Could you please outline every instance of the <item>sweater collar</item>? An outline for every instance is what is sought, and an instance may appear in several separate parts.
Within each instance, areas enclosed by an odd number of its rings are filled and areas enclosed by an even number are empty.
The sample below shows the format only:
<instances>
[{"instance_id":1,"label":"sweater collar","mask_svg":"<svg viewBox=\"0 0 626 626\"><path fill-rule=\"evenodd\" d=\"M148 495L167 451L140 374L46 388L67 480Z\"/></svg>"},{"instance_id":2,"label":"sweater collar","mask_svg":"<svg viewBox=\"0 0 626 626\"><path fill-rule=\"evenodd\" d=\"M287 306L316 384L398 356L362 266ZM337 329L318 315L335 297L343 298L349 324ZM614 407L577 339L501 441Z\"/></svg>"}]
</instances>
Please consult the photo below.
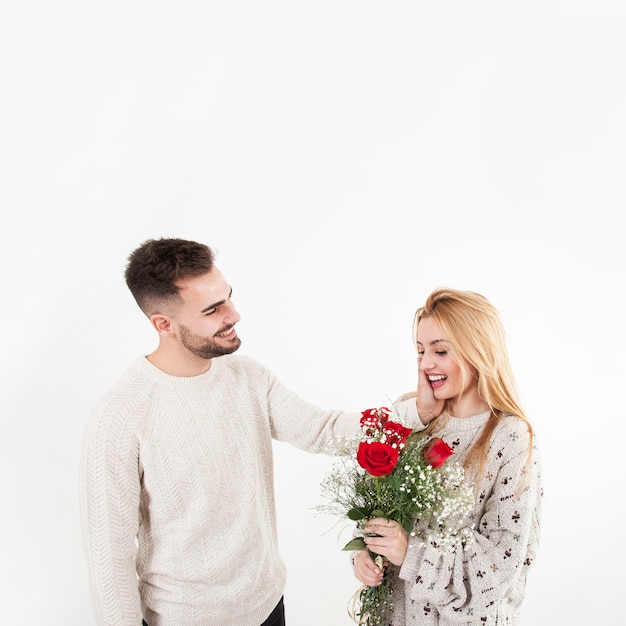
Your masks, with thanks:
<instances>
[{"instance_id":1,"label":"sweater collar","mask_svg":"<svg viewBox=\"0 0 626 626\"><path fill-rule=\"evenodd\" d=\"M485 424L491 414L490 410L472 416L461 418L453 416L450 416L445 428L450 428L461 431L470 431Z\"/></svg>"},{"instance_id":2,"label":"sweater collar","mask_svg":"<svg viewBox=\"0 0 626 626\"><path fill-rule=\"evenodd\" d=\"M157 382L161 383L182 385L187 384L193 385L199 382L202 383L213 377L215 373L221 366L220 362L225 356L213 358L209 369L201 374L187 377L181 376L174 376L166 373L151 363L146 356L140 356L137 360L137 364L146 375Z\"/></svg>"}]
</instances>

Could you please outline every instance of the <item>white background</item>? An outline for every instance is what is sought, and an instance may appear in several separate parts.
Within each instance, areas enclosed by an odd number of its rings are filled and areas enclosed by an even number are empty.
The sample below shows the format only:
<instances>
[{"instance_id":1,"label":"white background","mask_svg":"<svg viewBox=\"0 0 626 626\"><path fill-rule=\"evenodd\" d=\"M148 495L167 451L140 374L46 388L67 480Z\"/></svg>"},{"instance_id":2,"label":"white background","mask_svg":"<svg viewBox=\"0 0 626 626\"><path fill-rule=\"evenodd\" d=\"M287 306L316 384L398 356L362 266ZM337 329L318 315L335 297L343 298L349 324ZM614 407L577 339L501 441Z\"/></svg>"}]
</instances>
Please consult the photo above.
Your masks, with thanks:
<instances>
[{"instance_id":1,"label":"white background","mask_svg":"<svg viewBox=\"0 0 626 626\"><path fill-rule=\"evenodd\" d=\"M412 315L433 288L447 286L482 292L501 310L523 399L540 437L545 465L545 498L542 543L523 609L522 626L586 623L622 625L623 574L624 546L624 225L626 197L626 16L622 1L586 0L527 2L381 2L361 1L89 2L5 2L0 14L0 165L3 224L0 322L3 330L0 458L2 623L88 626L92 621L78 510L78 460L84 424L94 403L132 360L156 347L156 337L125 288L122 275L128 253L149 237L181 236L213 245L241 313L242 352L262 360L291 388L323 407L359 410L382 405L415 385L415 355L411 342ZM349 626L345 605L357 587L331 517L315 517L320 481L331 461L276 444L276 482L280 537L289 573L286 601L289 626Z\"/></svg>"}]
</instances>

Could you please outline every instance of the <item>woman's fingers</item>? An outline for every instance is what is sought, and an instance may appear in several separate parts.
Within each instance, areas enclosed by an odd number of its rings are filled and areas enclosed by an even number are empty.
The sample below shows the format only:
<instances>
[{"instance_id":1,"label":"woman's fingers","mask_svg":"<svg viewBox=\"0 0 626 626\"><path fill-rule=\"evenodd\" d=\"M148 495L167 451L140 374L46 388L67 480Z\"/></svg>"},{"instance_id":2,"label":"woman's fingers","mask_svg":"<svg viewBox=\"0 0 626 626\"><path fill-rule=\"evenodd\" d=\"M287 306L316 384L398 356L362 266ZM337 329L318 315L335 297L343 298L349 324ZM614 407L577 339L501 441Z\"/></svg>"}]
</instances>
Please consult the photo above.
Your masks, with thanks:
<instances>
[{"instance_id":1,"label":"woman's fingers","mask_svg":"<svg viewBox=\"0 0 626 626\"><path fill-rule=\"evenodd\" d=\"M370 550L375 553L381 555L395 565L399 566L403 563L408 547L408 538L407 534L397 521L380 518L376 518L368 521L364 528L365 535L364 540Z\"/></svg>"},{"instance_id":2,"label":"woman's fingers","mask_svg":"<svg viewBox=\"0 0 626 626\"><path fill-rule=\"evenodd\" d=\"M368 586L376 586L381 583L383 575L382 569L375 564L370 555L366 550L358 552L355 556L355 567L354 572L357 579L364 584Z\"/></svg>"},{"instance_id":3,"label":"woman's fingers","mask_svg":"<svg viewBox=\"0 0 626 626\"><path fill-rule=\"evenodd\" d=\"M384 518L374 518L367 522L364 528L364 533L367 535L373 535L388 536L397 532L400 528L399 524L395 521Z\"/></svg>"}]
</instances>

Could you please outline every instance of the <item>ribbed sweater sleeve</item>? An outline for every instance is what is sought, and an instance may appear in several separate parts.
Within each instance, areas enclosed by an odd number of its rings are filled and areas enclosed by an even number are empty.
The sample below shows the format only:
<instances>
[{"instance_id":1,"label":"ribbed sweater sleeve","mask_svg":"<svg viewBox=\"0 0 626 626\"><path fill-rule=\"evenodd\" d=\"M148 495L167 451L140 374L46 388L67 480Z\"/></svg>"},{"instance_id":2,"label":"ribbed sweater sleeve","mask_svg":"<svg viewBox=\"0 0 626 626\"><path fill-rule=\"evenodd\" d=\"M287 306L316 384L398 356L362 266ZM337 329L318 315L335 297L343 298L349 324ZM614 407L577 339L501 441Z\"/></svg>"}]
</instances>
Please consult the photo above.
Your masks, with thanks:
<instances>
[{"instance_id":1,"label":"ribbed sweater sleeve","mask_svg":"<svg viewBox=\"0 0 626 626\"><path fill-rule=\"evenodd\" d=\"M131 374L118 385L124 391L118 395L114 393L104 398L95 409L84 439L80 473L82 518L84 527L84 543L90 573L92 602L97 624L110 626L141 625L142 615L135 562L137 549L135 543L139 528L140 490L139 440L137 436L137 415L144 412L150 388L142 377L135 377Z\"/></svg>"}]
</instances>

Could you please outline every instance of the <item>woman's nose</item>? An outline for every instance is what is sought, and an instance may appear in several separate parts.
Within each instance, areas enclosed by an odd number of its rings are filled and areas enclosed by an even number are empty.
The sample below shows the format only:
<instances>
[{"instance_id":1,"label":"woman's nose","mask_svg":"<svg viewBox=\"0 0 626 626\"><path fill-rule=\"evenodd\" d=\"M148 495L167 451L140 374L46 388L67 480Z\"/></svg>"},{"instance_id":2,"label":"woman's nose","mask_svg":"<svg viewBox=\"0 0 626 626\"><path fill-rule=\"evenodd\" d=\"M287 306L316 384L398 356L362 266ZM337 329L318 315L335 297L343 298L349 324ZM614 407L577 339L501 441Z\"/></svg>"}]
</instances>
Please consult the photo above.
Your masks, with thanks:
<instances>
[{"instance_id":1,"label":"woman's nose","mask_svg":"<svg viewBox=\"0 0 626 626\"><path fill-rule=\"evenodd\" d=\"M426 371L433 368L434 364L432 363L432 359L430 359L426 356L424 355L418 358L418 368L423 371Z\"/></svg>"}]
</instances>

